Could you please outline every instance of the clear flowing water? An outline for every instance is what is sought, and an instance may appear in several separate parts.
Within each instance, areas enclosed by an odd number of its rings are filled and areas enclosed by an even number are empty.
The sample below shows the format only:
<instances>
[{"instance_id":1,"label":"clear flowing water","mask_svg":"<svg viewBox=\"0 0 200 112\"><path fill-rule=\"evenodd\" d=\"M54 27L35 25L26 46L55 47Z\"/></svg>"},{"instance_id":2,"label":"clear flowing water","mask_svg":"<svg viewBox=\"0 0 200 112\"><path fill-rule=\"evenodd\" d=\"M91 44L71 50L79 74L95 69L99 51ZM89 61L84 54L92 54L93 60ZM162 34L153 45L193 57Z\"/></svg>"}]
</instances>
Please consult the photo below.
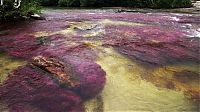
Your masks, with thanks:
<instances>
[{"instance_id":1,"label":"clear flowing water","mask_svg":"<svg viewBox=\"0 0 200 112\"><path fill-rule=\"evenodd\" d=\"M17 69L17 67L21 66L26 64L26 62L22 60L11 57L3 53L1 53L0 56L0 83L1 85L3 81L7 79L6 78L9 74L11 72L16 69Z\"/></svg>"},{"instance_id":2,"label":"clear flowing water","mask_svg":"<svg viewBox=\"0 0 200 112\"><path fill-rule=\"evenodd\" d=\"M90 101L86 102L86 108L89 112L93 112L100 108L106 112L125 112L146 111L163 112L161 111L170 112L191 111L195 111L198 107L192 103L189 99L186 98L183 92L179 91L172 90L165 88L161 88L157 87L152 83L142 79L141 77L149 71L140 65L126 57L121 55L115 51L111 48L100 48L104 52L99 53L99 57L96 62L106 71L107 75L107 82L103 91L98 97ZM189 65L186 67L190 67Z\"/></svg>"}]
</instances>

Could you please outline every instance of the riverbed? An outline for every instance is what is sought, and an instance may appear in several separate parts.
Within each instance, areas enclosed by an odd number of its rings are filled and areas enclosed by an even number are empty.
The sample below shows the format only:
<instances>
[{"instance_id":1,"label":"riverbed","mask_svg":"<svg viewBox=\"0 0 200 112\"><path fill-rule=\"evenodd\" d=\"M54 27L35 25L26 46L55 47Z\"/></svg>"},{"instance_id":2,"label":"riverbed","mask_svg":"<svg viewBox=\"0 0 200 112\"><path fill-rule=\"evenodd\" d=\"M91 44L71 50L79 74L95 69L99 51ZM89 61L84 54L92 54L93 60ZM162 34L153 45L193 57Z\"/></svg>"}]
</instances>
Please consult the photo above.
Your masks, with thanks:
<instances>
[{"instance_id":1,"label":"riverbed","mask_svg":"<svg viewBox=\"0 0 200 112\"><path fill-rule=\"evenodd\" d=\"M72 74L69 76L76 77L78 74L78 79L82 85L80 87L84 86L87 89L79 94L75 88L64 88L70 91L79 97L81 101L77 103L82 109L69 103L69 99L61 104L68 103L71 111L102 112L180 112L184 111L189 112L196 112L199 110L200 90L199 86L200 72L199 64L200 60L199 53L200 25L200 15L196 9L166 10L138 9L68 9L55 9L49 8L43 10L42 15L47 19L41 20L7 23L0 25L0 81L1 87L0 94L2 101L0 98L0 111L11 111L15 112L15 110L27 112L25 111L42 112L48 110L48 102L42 107L39 106L28 100L28 97L33 97L37 92L37 86L41 84L38 82L30 88L23 83L18 93L13 92L18 86L18 82L25 80L21 78L13 80L13 76L30 74L34 75L38 71L39 74L48 71L48 75L53 74L60 78L59 73L64 73L60 69L52 70L41 68L37 68L32 61L39 56L48 61L44 63L54 63L56 67L58 62L68 69L66 74ZM54 83L59 90L63 88L62 84L55 77L51 78L52 82L50 81L43 85L43 88ZM17 99L11 97L16 97L21 89L28 93L29 89L32 95ZM57 106L57 100L50 97L52 107L56 111L60 111L63 106ZM34 72L31 71L25 72L26 66L33 66ZM11 91L10 100L9 96L4 96L4 91ZM88 79L81 80L83 74L88 74ZM10 83L17 86L16 87L6 86ZM96 83L92 81L96 75ZM105 81L103 76L105 72ZM65 111L69 111L67 107Z\"/></svg>"}]
</instances>

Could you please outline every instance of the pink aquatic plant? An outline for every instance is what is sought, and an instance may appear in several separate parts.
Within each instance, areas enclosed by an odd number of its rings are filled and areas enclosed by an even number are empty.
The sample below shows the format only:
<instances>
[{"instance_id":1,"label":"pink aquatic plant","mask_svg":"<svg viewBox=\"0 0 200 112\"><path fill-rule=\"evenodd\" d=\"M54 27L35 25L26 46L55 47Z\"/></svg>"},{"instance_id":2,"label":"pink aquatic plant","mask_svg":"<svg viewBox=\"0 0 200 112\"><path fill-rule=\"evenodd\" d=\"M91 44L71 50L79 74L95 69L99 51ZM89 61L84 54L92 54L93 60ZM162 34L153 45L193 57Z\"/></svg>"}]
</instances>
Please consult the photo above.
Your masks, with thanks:
<instances>
[{"instance_id":1,"label":"pink aquatic plant","mask_svg":"<svg viewBox=\"0 0 200 112\"><path fill-rule=\"evenodd\" d=\"M82 102L79 96L78 96L74 93L64 88L60 88L58 84L57 84L50 78L49 78L47 74L28 65L27 65L16 70L11 73L8 78L4 83L4 84L0 86L0 95L1 101L5 102L8 106L11 112L22 112L33 111L34 109L39 110L51 112L57 111L58 112L66 111L66 110L70 112L79 111L83 111Z\"/></svg>"},{"instance_id":2,"label":"pink aquatic plant","mask_svg":"<svg viewBox=\"0 0 200 112\"><path fill-rule=\"evenodd\" d=\"M172 63L184 61L188 61L199 62L200 60L198 52L198 37L197 39L189 38L186 37L185 33L176 29L166 29L161 27L148 25L149 26L107 26L106 29L106 33L107 31L105 38L107 41L105 41L105 45L110 45L114 47L121 53L127 55L132 58L145 62L158 65L164 65L168 63Z\"/></svg>"}]
</instances>

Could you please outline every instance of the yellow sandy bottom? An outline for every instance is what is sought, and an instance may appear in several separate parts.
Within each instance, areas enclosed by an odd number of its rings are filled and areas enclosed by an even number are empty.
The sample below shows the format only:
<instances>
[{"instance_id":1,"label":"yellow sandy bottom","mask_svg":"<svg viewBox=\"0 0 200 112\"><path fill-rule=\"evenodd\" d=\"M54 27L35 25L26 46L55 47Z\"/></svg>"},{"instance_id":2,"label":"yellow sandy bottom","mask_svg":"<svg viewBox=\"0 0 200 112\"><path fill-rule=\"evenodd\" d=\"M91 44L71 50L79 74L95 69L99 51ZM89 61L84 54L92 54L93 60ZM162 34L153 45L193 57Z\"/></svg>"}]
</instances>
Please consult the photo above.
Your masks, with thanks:
<instances>
[{"instance_id":1,"label":"yellow sandy bottom","mask_svg":"<svg viewBox=\"0 0 200 112\"><path fill-rule=\"evenodd\" d=\"M163 88L159 88L153 85L153 84L142 79L140 76L146 72L147 72L146 69L129 59L119 54L110 48L105 48L104 51L99 54L99 58L96 62L106 71L107 75L107 82L103 91L101 95L102 99L97 101L98 98L90 100L85 103L87 112L91 112L98 111L94 109L96 109L103 108L100 110L107 112L140 112L147 111L166 112L170 112L191 111L195 108L184 95L183 92L177 91L172 90ZM99 102L102 105L98 105ZM94 106L102 106L100 107L96 107Z\"/></svg>"},{"instance_id":2,"label":"yellow sandy bottom","mask_svg":"<svg viewBox=\"0 0 200 112\"><path fill-rule=\"evenodd\" d=\"M21 60L12 58L5 54L0 54L0 84L5 80L9 73L15 69L20 66L25 65L26 62Z\"/></svg>"}]
</instances>

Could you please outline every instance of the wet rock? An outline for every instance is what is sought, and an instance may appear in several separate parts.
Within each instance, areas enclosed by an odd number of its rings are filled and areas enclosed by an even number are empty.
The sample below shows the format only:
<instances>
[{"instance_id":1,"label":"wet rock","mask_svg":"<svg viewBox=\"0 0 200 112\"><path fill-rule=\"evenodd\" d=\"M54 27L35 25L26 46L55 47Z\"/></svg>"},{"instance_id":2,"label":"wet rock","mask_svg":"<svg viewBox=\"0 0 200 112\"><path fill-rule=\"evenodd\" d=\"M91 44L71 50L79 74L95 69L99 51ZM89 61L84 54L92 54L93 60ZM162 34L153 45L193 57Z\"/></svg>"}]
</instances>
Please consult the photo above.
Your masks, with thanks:
<instances>
[{"instance_id":1,"label":"wet rock","mask_svg":"<svg viewBox=\"0 0 200 112\"><path fill-rule=\"evenodd\" d=\"M198 68L195 68L199 65L187 65L189 66L182 64L184 65L174 66L169 66L158 68L151 73L144 75L143 78L151 82L156 85L156 86L170 89L178 91L183 91L187 98L188 98L195 101L200 101L200 93L199 84L200 74L197 72L199 71Z\"/></svg>"},{"instance_id":2,"label":"wet rock","mask_svg":"<svg viewBox=\"0 0 200 112\"><path fill-rule=\"evenodd\" d=\"M73 87L77 86L78 84L78 82L74 79L73 78L70 72L69 71L70 68L65 66L64 63L61 62L53 58L49 58L41 56L38 56L33 58L33 62L32 63L33 65L38 67L45 71L51 73L49 74L54 76L53 77L57 79L59 83L59 84L64 85L70 88Z\"/></svg>"},{"instance_id":3,"label":"wet rock","mask_svg":"<svg viewBox=\"0 0 200 112\"><path fill-rule=\"evenodd\" d=\"M189 71L184 70L186 71L182 71L174 74L174 78L183 83L187 83L188 82L198 80L196 81L197 83L200 78L200 74L199 74L195 72Z\"/></svg>"},{"instance_id":4,"label":"wet rock","mask_svg":"<svg viewBox=\"0 0 200 112\"><path fill-rule=\"evenodd\" d=\"M76 30L85 31L95 29L98 25L97 24L87 23L83 23L78 25L81 25L79 26L74 26L75 31Z\"/></svg>"},{"instance_id":5,"label":"wet rock","mask_svg":"<svg viewBox=\"0 0 200 112\"><path fill-rule=\"evenodd\" d=\"M77 58L71 57L66 57L61 58L62 62L55 58L47 58L49 57L38 56L33 59L32 65L36 66L49 73L48 75L52 77L52 75L54 79L58 80L58 84L61 86L63 86L70 89L78 94L83 98L85 99L93 97L100 93L104 87L106 79L105 78L105 73L101 68L100 66L95 63L90 61Z\"/></svg>"},{"instance_id":6,"label":"wet rock","mask_svg":"<svg viewBox=\"0 0 200 112\"><path fill-rule=\"evenodd\" d=\"M90 98L95 96L100 93L103 89L106 81L106 77L105 76L106 74L99 65L93 62L90 62L86 60L76 59L72 59L74 60L70 60L71 65L72 63L74 73L75 73L79 80L80 85L76 87L73 89L84 98Z\"/></svg>"},{"instance_id":7,"label":"wet rock","mask_svg":"<svg viewBox=\"0 0 200 112\"><path fill-rule=\"evenodd\" d=\"M34 14L30 15L30 18L32 18L36 20L45 20L45 18L37 14Z\"/></svg>"},{"instance_id":8,"label":"wet rock","mask_svg":"<svg viewBox=\"0 0 200 112\"><path fill-rule=\"evenodd\" d=\"M193 7L200 8L200 1L195 0L193 4L195 6Z\"/></svg>"}]
</instances>

